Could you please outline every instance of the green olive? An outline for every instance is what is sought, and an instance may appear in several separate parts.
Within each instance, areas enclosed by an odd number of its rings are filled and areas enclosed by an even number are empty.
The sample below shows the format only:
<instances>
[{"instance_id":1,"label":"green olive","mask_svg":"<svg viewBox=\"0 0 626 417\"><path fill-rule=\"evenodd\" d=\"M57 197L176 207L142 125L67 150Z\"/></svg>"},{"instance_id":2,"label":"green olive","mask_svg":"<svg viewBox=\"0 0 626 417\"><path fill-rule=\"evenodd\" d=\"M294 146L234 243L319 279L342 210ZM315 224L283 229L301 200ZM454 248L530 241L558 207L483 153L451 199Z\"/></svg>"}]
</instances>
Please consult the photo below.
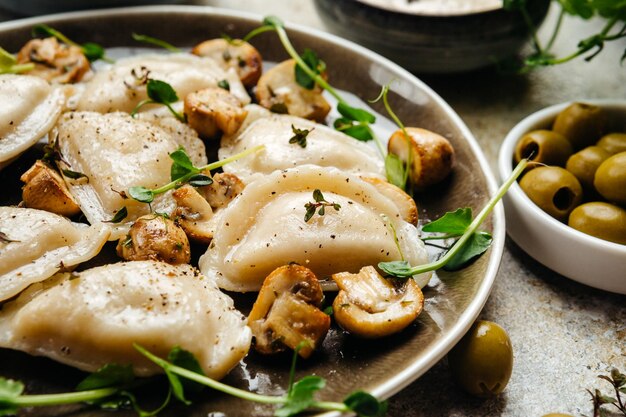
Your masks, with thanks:
<instances>
[{"instance_id":1,"label":"green olive","mask_svg":"<svg viewBox=\"0 0 626 417\"><path fill-rule=\"evenodd\" d=\"M606 199L617 204L626 206L626 152L621 152L610 157L600 164L594 176L594 185L597 191Z\"/></svg>"},{"instance_id":2,"label":"green olive","mask_svg":"<svg viewBox=\"0 0 626 417\"><path fill-rule=\"evenodd\" d=\"M589 202L581 205L575 208L571 213L569 217L568 225L573 228L587 234L609 241L626 245L626 210L617 206L603 202Z\"/></svg>"},{"instance_id":3,"label":"green olive","mask_svg":"<svg viewBox=\"0 0 626 417\"><path fill-rule=\"evenodd\" d=\"M537 168L530 171L523 176L520 182L520 186L531 200L544 211L553 217L561 221L565 221L570 213L582 200L583 191L580 183L572 173L560 167L547 166Z\"/></svg>"},{"instance_id":4,"label":"green olive","mask_svg":"<svg viewBox=\"0 0 626 417\"><path fill-rule=\"evenodd\" d=\"M573 103L558 114L554 122L552 130L562 134L569 140L575 150L581 149L587 146L593 145L603 134L607 123L607 116L600 107L583 103Z\"/></svg>"},{"instance_id":5,"label":"green olive","mask_svg":"<svg viewBox=\"0 0 626 417\"><path fill-rule=\"evenodd\" d=\"M610 153L610 154L614 154L626 151L626 133L610 133L605 135L598 141L596 145L604 149Z\"/></svg>"},{"instance_id":6,"label":"green olive","mask_svg":"<svg viewBox=\"0 0 626 417\"><path fill-rule=\"evenodd\" d=\"M589 190L593 190L593 185L595 172L602 162L611 156L611 154L602 148L595 146L590 146L570 156L566 163L565 168L575 176L580 182L586 192Z\"/></svg>"},{"instance_id":7,"label":"green olive","mask_svg":"<svg viewBox=\"0 0 626 417\"><path fill-rule=\"evenodd\" d=\"M518 142L515 151L515 163L518 163L521 159L526 158L532 161L550 165L554 165L563 166L573 151L570 143L563 135L549 130L535 130L524 135Z\"/></svg>"},{"instance_id":8,"label":"green olive","mask_svg":"<svg viewBox=\"0 0 626 417\"><path fill-rule=\"evenodd\" d=\"M509 337L505 330L497 324L489 321L476 321L468 332L450 352L448 356L449 364L453 379L468 393L481 397L488 397L501 393L505 388L511 376L513 364L513 351Z\"/></svg>"}]
</instances>

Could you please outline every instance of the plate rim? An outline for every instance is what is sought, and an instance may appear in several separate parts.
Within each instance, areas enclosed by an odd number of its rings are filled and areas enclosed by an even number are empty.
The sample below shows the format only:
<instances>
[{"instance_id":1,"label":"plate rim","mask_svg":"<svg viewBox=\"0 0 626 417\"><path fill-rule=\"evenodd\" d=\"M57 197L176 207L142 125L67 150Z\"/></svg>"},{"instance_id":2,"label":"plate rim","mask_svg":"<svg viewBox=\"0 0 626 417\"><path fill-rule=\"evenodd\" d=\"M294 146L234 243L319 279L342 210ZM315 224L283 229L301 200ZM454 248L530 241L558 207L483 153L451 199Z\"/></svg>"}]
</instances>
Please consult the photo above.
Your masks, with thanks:
<instances>
[{"instance_id":1,"label":"plate rim","mask_svg":"<svg viewBox=\"0 0 626 417\"><path fill-rule=\"evenodd\" d=\"M506 232L503 204L501 200L494 208L491 214L493 229L493 240L489 253L489 259L484 276L473 299L454 324L432 347L429 351L418 360L413 362L388 380L373 387L370 391L373 396L386 399L397 393L416 380L442 359L467 331L481 312L489 296L501 263L504 247ZM438 105L460 131L481 168L485 179L489 196L493 195L497 189L496 177L473 134L460 117L445 100L424 82L404 68L388 59L372 51L353 42L316 28L300 24L295 24L284 19L287 31L294 30L352 50L366 57L370 60L399 74L405 79L422 90ZM226 18L239 18L261 22L264 16L256 13L208 6L186 5L153 5L149 6L123 7L58 13L18 19L0 23L0 36L6 31L19 29L53 20L77 21L83 18L93 18L106 19L122 14L126 17L136 15L177 13L222 16ZM323 416L338 415L338 413L328 412Z\"/></svg>"}]
</instances>

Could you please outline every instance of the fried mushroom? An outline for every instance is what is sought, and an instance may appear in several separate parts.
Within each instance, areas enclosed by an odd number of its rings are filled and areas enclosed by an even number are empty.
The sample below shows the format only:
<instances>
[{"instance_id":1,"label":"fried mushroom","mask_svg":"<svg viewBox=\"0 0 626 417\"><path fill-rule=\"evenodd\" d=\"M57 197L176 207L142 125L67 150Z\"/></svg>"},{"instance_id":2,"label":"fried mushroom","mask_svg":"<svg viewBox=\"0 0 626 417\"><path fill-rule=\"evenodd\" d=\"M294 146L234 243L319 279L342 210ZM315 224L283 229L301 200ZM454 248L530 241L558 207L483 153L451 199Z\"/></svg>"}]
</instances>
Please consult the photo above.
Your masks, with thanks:
<instances>
[{"instance_id":1,"label":"fried mushroom","mask_svg":"<svg viewBox=\"0 0 626 417\"><path fill-rule=\"evenodd\" d=\"M389 280L384 278L371 266L365 266L356 274L344 272L332 275L340 290L333 303L334 318L341 327L351 333L364 338L379 338L399 332L413 322L422 310L424 300L423 295L418 285L413 279L398 280Z\"/></svg>"},{"instance_id":2,"label":"fried mushroom","mask_svg":"<svg viewBox=\"0 0 626 417\"><path fill-rule=\"evenodd\" d=\"M176 224L180 226L191 240L204 244L209 244L213 235L213 229L209 221L213 216L213 212L212 208L205 198L191 185L185 185L173 192L173 197L178 205L173 214Z\"/></svg>"},{"instance_id":3,"label":"fried mushroom","mask_svg":"<svg viewBox=\"0 0 626 417\"><path fill-rule=\"evenodd\" d=\"M197 45L192 49L192 53L199 56L213 58L223 69L227 70L232 67L236 72L243 85L249 88L255 86L262 74L262 59L261 55L257 49L249 43L242 40L234 40L230 42L225 39L219 38L205 41Z\"/></svg>"},{"instance_id":4,"label":"fried mushroom","mask_svg":"<svg viewBox=\"0 0 626 417\"><path fill-rule=\"evenodd\" d=\"M324 338L330 326L330 317L319 309L323 299L323 293L318 280L314 273L307 268L296 264L289 264L278 268L268 275L264 282L257 299L248 318L248 322L255 339L255 349L264 354L270 354L282 351L286 348L295 349L300 346L298 353L304 358L308 358Z\"/></svg>"},{"instance_id":5,"label":"fried mushroom","mask_svg":"<svg viewBox=\"0 0 626 417\"><path fill-rule=\"evenodd\" d=\"M323 122L330 109L330 105L322 95L322 89L316 85L313 89L309 90L301 86L296 82L295 75L295 70L296 62L292 59L282 62L263 74L257 85L256 92L256 96L260 105L273 111L279 113L286 113L319 122Z\"/></svg>"},{"instance_id":6,"label":"fried mushroom","mask_svg":"<svg viewBox=\"0 0 626 417\"><path fill-rule=\"evenodd\" d=\"M17 60L18 64L35 63L35 68L28 73L42 78L52 83L66 84L79 82L90 69L90 64L80 47L72 45L67 45L59 42L53 37L41 39L33 39L23 46L17 55Z\"/></svg>"},{"instance_id":7,"label":"fried mushroom","mask_svg":"<svg viewBox=\"0 0 626 417\"><path fill-rule=\"evenodd\" d=\"M22 205L25 207L43 210L64 216L71 217L81 212L80 208L68 189L60 174L41 160L37 160L33 166L20 177L21 181L25 183L22 189Z\"/></svg>"},{"instance_id":8,"label":"fried mushroom","mask_svg":"<svg viewBox=\"0 0 626 417\"><path fill-rule=\"evenodd\" d=\"M189 263L191 255L189 241L184 231L171 220L163 215L155 214L150 214L138 218L131 227L128 235L124 238L120 239L116 249L119 256L126 260L132 261L139 260L148 260L161 261L173 264L182 264Z\"/></svg>"},{"instance_id":9,"label":"fried mushroom","mask_svg":"<svg viewBox=\"0 0 626 417\"><path fill-rule=\"evenodd\" d=\"M226 135L232 135L240 128L247 115L247 111L243 108L242 104L238 99L223 88L215 87L211 87L186 95L184 102L184 113L190 126L197 131L200 137L204 139L215 139L222 133Z\"/></svg>"},{"instance_id":10,"label":"fried mushroom","mask_svg":"<svg viewBox=\"0 0 626 417\"><path fill-rule=\"evenodd\" d=\"M213 176L213 183L209 185L198 188L199 192L203 195L213 209L219 209L227 206L236 196L242 192L246 185L236 175L229 173L218 173Z\"/></svg>"}]
</instances>

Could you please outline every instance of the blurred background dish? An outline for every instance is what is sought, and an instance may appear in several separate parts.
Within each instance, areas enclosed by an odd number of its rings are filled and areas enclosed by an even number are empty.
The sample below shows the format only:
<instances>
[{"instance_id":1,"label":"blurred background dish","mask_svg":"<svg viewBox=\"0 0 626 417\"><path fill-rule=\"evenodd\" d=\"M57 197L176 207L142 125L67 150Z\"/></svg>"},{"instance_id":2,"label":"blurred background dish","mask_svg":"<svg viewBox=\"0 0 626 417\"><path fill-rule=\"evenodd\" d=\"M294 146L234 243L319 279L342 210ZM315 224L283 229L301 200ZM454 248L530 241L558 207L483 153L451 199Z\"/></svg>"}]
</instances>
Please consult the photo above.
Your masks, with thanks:
<instances>
[{"instance_id":1,"label":"blurred background dish","mask_svg":"<svg viewBox=\"0 0 626 417\"><path fill-rule=\"evenodd\" d=\"M399 0L314 0L317 10L329 30L378 52L411 71L421 73L456 73L480 68L494 64L498 60L511 56L520 50L530 38L528 27L520 13L502 10L501 1L487 0L431 0L421 1ZM551 0L528 0L528 8L531 19L536 26L540 25L548 11Z\"/></svg>"},{"instance_id":2,"label":"blurred background dish","mask_svg":"<svg viewBox=\"0 0 626 417\"><path fill-rule=\"evenodd\" d=\"M162 4L180 3L184 0L1 0L0 7L14 13L23 16L31 16L61 12L76 10L80 10L100 8Z\"/></svg>"}]
</instances>

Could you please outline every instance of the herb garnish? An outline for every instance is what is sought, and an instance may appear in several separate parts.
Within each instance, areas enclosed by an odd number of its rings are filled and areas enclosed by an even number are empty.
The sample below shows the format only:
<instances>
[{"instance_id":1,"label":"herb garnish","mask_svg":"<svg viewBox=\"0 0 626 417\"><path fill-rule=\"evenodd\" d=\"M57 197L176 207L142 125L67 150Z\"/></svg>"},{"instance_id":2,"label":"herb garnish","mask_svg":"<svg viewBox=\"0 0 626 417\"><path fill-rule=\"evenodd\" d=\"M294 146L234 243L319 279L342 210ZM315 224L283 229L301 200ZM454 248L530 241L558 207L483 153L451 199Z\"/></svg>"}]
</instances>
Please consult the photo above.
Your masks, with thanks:
<instances>
[{"instance_id":1,"label":"herb garnish","mask_svg":"<svg viewBox=\"0 0 626 417\"><path fill-rule=\"evenodd\" d=\"M590 53L584 60L589 61L602 51L605 42L617 40L626 37L626 10L626 2L622 1L592 0L557 0L561 8L558 18L548 41L544 48L537 35L537 28L533 23L527 8L527 0L503 0L504 9L512 11L520 11L531 33L533 52L521 62L505 61L502 65L507 68L511 68L520 73L524 73L538 67L555 65L565 63L585 54ZM563 19L566 14L588 20L597 15L608 20L600 32L579 41L576 50L567 56L557 58L552 52L552 48L558 36ZM613 29L619 23L622 27L615 31ZM626 49L620 60L626 59Z\"/></svg>"},{"instance_id":2,"label":"herb garnish","mask_svg":"<svg viewBox=\"0 0 626 417\"><path fill-rule=\"evenodd\" d=\"M106 57L104 48L98 44L90 42L82 44L79 44L71 40L57 30L45 24L40 24L33 27L32 32L32 37L53 37L68 45L79 47L87 59L91 62L93 62L101 59L106 62L113 63L114 61L107 57Z\"/></svg>"},{"instance_id":3,"label":"herb garnish","mask_svg":"<svg viewBox=\"0 0 626 417\"><path fill-rule=\"evenodd\" d=\"M171 85L164 81L148 78L146 85L146 91L149 98L138 103L131 113L131 117L135 117L140 108L148 104L164 104L174 116L181 122L186 123L186 116L173 109L172 104L180 100L176 92Z\"/></svg>"},{"instance_id":4,"label":"herb garnish","mask_svg":"<svg viewBox=\"0 0 626 417\"><path fill-rule=\"evenodd\" d=\"M316 211L318 215L323 216L325 215L325 207L333 207L335 211L339 211L341 207L340 204L328 202L324 197L320 189L315 189L312 195L315 202L309 202L304 205L306 212L304 217L304 221L307 222L315 215Z\"/></svg>"},{"instance_id":5,"label":"herb garnish","mask_svg":"<svg viewBox=\"0 0 626 417\"><path fill-rule=\"evenodd\" d=\"M321 60L313 50L306 48L300 57L313 71L315 74L320 75L324 74L326 67L325 62ZM316 82L314 78L310 77L299 65L295 65L295 79L298 84L306 89L311 90L315 87Z\"/></svg>"},{"instance_id":6,"label":"herb garnish","mask_svg":"<svg viewBox=\"0 0 626 417\"><path fill-rule=\"evenodd\" d=\"M301 148L306 148L307 144L307 137L310 132L314 130L314 128L308 129L302 129L296 128L292 123L291 127L294 134L289 140L289 144L298 144Z\"/></svg>"},{"instance_id":7,"label":"herb garnish","mask_svg":"<svg viewBox=\"0 0 626 417\"><path fill-rule=\"evenodd\" d=\"M136 41L154 45L165 49L171 52L181 52L181 49L163 40L146 35L142 34L132 33L132 38Z\"/></svg>"},{"instance_id":8,"label":"herb garnish","mask_svg":"<svg viewBox=\"0 0 626 417\"><path fill-rule=\"evenodd\" d=\"M35 68L34 63L18 64L15 56L4 49L0 46L0 74L6 74L10 73L14 74L23 73L31 70Z\"/></svg>"},{"instance_id":9,"label":"herb garnish","mask_svg":"<svg viewBox=\"0 0 626 417\"><path fill-rule=\"evenodd\" d=\"M621 394L626 394L626 375L622 374L618 369L614 368L610 371L610 376L602 375L598 375L598 378L602 379L610 383L615 393L615 397L602 394L600 390L596 389L592 392L587 388L587 392L591 395L594 409L593 412L593 417L599 417L607 415L605 410L601 408L604 405L612 405L626 417L626 402L622 399Z\"/></svg>"},{"instance_id":10,"label":"herb garnish","mask_svg":"<svg viewBox=\"0 0 626 417\"><path fill-rule=\"evenodd\" d=\"M141 186L136 186L128 188L128 194L134 199L140 202L149 203L153 201L155 196L179 187L186 183L196 187L210 185L213 181L211 177L201 173L216 169L231 162L235 161L265 148L265 145L258 145L227 158L199 167L194 166L190 158L183 148L181 147L169 155L173 162L170 173L171 182L155 189L151 189Z\"/></svg>"},{"instance_id":11,"label":"herb garnish","mask_svg":"<svg viewBox=\"0 0 626 417\"><path fill-rule=\"evenodd\" d=\"M89 179L87 175L83 173L66 169L62 169L61 171L65 177L67 177L74 180L84 178L89 182Z\"/></svg>"},{"instance_id":12,"label":"herb garnish","mask_svg":"<svg viewBox=\"0 0 626 417\"><path fill-rule=\"evenodd\" d=\"M119 223L123 220L128 216L128 212L126 206L125 206L120 209L117 212L111 220L107 221L104 222L106 223Z\"/></svg>"},{"instance_id":13,"label":"herb garnish","mask_svg":"<svg viewBox=\"0 0 626 417\"><path fill-rule=\"evenodd\" d=\"M222 80L220 80L217 84L217 86L227 91L230 91L230 85L228 81L229 80L224 79Z\"/></svg>"},{"instance_id":14,"label":"herb garnish","mask_svg":"<svg viewBox=\"0 0 626 417\"><path fill-rule=\"evenodd\" d=\"M388 274L396 277L407 278L422 273L444 268L454 270L462 268L466 263L486 250L491 242L491 236L485 232L477 232L478 228L526 167L528 160L522 159L509 177L501 186L497 192L480 212L473 221L469 222L471 218L471 208L460 209L453 213L448 213L432 224L426 231L446 233L441 238L461 236L459 238L446 254L436 261L413 267L406 261L381 262L377 266Z\"/></svg>"}]
</instances>

